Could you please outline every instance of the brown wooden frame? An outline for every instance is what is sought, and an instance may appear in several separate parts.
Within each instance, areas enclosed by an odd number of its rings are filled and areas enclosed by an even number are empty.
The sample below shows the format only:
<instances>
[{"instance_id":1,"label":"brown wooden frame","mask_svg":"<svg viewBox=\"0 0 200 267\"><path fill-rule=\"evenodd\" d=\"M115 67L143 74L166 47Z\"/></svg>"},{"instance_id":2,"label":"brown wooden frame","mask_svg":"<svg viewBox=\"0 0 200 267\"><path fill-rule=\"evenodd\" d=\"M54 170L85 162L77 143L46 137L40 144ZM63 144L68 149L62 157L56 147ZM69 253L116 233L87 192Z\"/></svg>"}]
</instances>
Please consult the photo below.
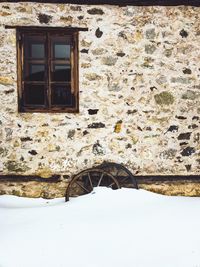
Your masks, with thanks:
<instances>
[{"instance_id":1,"label":"brown wooden frame","mask_svg":"<svg viewBox=\"0 0 200 267\"><path fill-rule=\"evenodd\" d=\"M19 112L42 112L47 113L51 112L56 113L64 112L79 113L79 92L78 88L79 84L78 76L79 78L78 65L78 33L79 29L77 28L38 27L16 27L17 37L17 50L18 84L18 108ZM48 72L44 82L44 86L47 87L45 95L47 95L47 99L45 101L45 106L42 107L38 105L25 105L24 92L24 83L25 85L24 76L24 67L26 63L24 52L25 50L24 36L30 35L30 33L33 34L34 33L43 36L47 36L47 42L46 40L47 47L45 47L45 58L44 60L47 67L46 71ZM51 107L51 89L50 82L51 60L50 36L52 34L60 36L69 35L72 40L71 47L71 93L73 93L75 102L73 107L68 107L63 105ZM30 84L34 85L34 82L30 82ZM40 84L40 81L35 83L36 84Z\"/></svg>"}]
</instances>

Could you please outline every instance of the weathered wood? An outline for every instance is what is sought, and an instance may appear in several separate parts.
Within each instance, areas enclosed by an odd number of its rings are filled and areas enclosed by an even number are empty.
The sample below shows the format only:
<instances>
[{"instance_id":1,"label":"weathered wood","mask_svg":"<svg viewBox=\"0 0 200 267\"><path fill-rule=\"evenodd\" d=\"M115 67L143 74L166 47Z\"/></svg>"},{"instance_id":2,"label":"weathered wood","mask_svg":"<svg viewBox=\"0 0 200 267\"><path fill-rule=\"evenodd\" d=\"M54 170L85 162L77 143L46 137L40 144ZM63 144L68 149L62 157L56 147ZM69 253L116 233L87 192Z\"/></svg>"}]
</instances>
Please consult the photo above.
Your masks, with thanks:
<instances>
[{"instance_id":1,"label":"weathered wood","mask_svg":"<svg viewBox=\"0 0 200 267\"><path fill-rule=\"evenodd\" d=\"M182 175L184 176L178 175L165 175L161 176L157 175L136 175L135 178L137 180L138 184L143 183L165 182L200 182L200 175ZM27 182L31 181L46 182L59 182L60 180L60 175L54 175L48 178L43 178L39 176L29 175L0 175L0 182L4 181L9 182Z\"/></svg>"},{"instance_id":2,"label":"weathered wood","mask_svg":"<svg viewBox=\"0 0 200 267\"><path fill-rule=\"evenodd\" d=\"M31 0L27 1L21 0L9 0L3 2L31 2L50 3L65 3L76 4L83 5L81 4L94 5L100 5L104 4L115 5L124 6L128 5L137 6L150 6L154 5L165 6L172 6L183 5L196 6L200 6L200 1L198 0L123 0L74 0Z\"/></svg>"},{"instance_id":3,"label":"weathered wood","mask_svg":"<svg viewBox=\"0 0 200 267\"><path fill-rule=\"evenodd\" d=\"M146 183L163 182L200 182L200 175L164 175L160 176L154 175L147 175L143 176L137 175L135 177L139 185L141 183Z\"/></svg>"},{"instance_id":4,"label":"weathered wood","mask_svg":"<svg viewBox=\"0 0 200 267\"><path fill-rule=\"evenodd\" d=\"M54 175L48 178L43 178L39 176L27 175L28 176L22 175L0 175L0 182L27 182L34 181L41 182L52 183L59 182L60 180L60 175Z\"/></svg>"},{"instance_id":5,"label":"weathered wood","mask_svg":"<svg viewBox=\"0 0 200 267\"><path fill-rule=\"evenodd\" d=\"M30 27L32 31L36 30L45 31L49 30L47 31L55 30L53 31L57 30L61 30L62 28L62 31L66 29L69 33L70 31L74 32L83 31L88 31L88 28L78 27L68 27L70 26L64 27L56 27L50 26L52 27L35 26L28 26L12 25L5 25L5 29L17 29L30 31ZM29 2L31 2L30 0Z\"/></svg>"}]
</instances>

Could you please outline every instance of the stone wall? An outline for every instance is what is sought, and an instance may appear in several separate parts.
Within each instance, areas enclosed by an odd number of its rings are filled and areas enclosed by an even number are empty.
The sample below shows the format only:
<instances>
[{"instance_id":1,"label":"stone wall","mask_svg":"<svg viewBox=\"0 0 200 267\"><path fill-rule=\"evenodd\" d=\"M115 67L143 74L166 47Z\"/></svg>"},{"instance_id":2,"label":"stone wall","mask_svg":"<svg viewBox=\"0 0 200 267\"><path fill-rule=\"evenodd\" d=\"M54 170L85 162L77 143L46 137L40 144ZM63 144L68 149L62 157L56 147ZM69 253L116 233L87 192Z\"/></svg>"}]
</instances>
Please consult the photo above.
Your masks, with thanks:
<instances>
[{"instance_id":1,"label":"stone wall","mask_svg":"<svg viewBox=\"0 0 200 267\"><path fill-rule=\"evenodd\" d=\"M178 175L185 175L200 174L200 80L200 18L199 7L128 7L106 6L83 6L63 4L15 3L0 3L0 142L0 174L40 175L47 178L53 174L70 175L84 169L98 164L105 160L122 163L134 173L141 175ZM48 26L59 26L88 27L88 32L79 32L80 109L79 114L58 114L18 113L17 100L16 37L15 29L5 29L5 25ZM6 191L4 183L4 189L0 190L5 193L11 191Z\"/></svg>"}]
</instances>

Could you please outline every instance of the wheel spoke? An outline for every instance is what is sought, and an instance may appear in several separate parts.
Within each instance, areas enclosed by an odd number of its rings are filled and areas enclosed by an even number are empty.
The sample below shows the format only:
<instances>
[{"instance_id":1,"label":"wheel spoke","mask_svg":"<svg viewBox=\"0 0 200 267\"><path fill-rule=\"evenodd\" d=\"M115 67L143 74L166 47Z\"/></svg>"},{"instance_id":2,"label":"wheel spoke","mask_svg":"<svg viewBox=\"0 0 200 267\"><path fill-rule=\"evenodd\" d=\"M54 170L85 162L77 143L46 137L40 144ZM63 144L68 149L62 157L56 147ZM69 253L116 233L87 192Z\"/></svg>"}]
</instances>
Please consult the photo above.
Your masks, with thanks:
<instances>
[{"instance_id":1,"label":"wheel spoke","mask_svg":"<svg viewBox=\"0 0 200 267\"><path fill-rule=\"evenodd\" d=\"M90 174L88 171L88 177L90 184L92 188L93 191L93 186Z\"/></svg>"},{"instance_id":2,"label":"wheel spoke","mask_svg":"<svg viewBox=\"0 0 200 267\"><path fill-rule=\"evenodd\" d=\"M90 193L90 191L78 182L77 181L73 182L76 184L84 190L89 193Z\"/></svg>"},{"instance_id":3,"label":"wheel spoke","mask_svg":"<svg viewBox=\"0 0 200 267\"><path fill-rule=\"evenodd\" d=\"M120 171L120 169L117 169L117 173L116 173L115 177L118 177L118 175Z\"/></svg>"},{"instance_id":4,"label":"wheel spoke","mask_svg":"<svg viewBox=\"0 0 200 267\"><path fill-rule=\"evenodd\" d=\"M124 179L120 181L122 183L128 180L129 178L130 177L125 177Z\"/></svg>"},{"instance_id":5,"label":"wheel spoke","mask_svg":"<svg viewBox=\"0 0 200 267\"><path fill-rule=\"evenodd\" d=\"M109 185L107 186L110 187L116 183L114 182L113 182Z\"/></svg>"},{"instance_id":6,"label":"wheel spoke","mask_svg":"<svg viewBox=\"0 0 200 267\"><path fill-rule=\"evenodd\" d=\"M102 173L99 181L97 185L97 187L100 186L102 179L103 179L104 173Z\"/></svg>"}]
</instances>

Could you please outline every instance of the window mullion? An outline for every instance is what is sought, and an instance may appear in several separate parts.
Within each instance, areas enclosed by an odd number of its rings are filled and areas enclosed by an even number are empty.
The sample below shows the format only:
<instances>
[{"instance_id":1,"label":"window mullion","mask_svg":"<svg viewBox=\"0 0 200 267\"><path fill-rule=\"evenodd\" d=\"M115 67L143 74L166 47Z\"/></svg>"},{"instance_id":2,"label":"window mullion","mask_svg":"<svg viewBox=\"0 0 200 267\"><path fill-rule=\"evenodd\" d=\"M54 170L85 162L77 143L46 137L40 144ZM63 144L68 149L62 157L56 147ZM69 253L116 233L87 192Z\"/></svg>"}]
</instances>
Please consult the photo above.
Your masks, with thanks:
<instances>
[{"instance_id":1,"label":"window mullion","mask_svg":"<svg viewBox=\"0 0 200 267\"><path fill-rule=\"evenodd\" d=\"M51 107L51 44L50 33L47 33L47 105L50 110Z\"/></svg>"}]
</instances>

